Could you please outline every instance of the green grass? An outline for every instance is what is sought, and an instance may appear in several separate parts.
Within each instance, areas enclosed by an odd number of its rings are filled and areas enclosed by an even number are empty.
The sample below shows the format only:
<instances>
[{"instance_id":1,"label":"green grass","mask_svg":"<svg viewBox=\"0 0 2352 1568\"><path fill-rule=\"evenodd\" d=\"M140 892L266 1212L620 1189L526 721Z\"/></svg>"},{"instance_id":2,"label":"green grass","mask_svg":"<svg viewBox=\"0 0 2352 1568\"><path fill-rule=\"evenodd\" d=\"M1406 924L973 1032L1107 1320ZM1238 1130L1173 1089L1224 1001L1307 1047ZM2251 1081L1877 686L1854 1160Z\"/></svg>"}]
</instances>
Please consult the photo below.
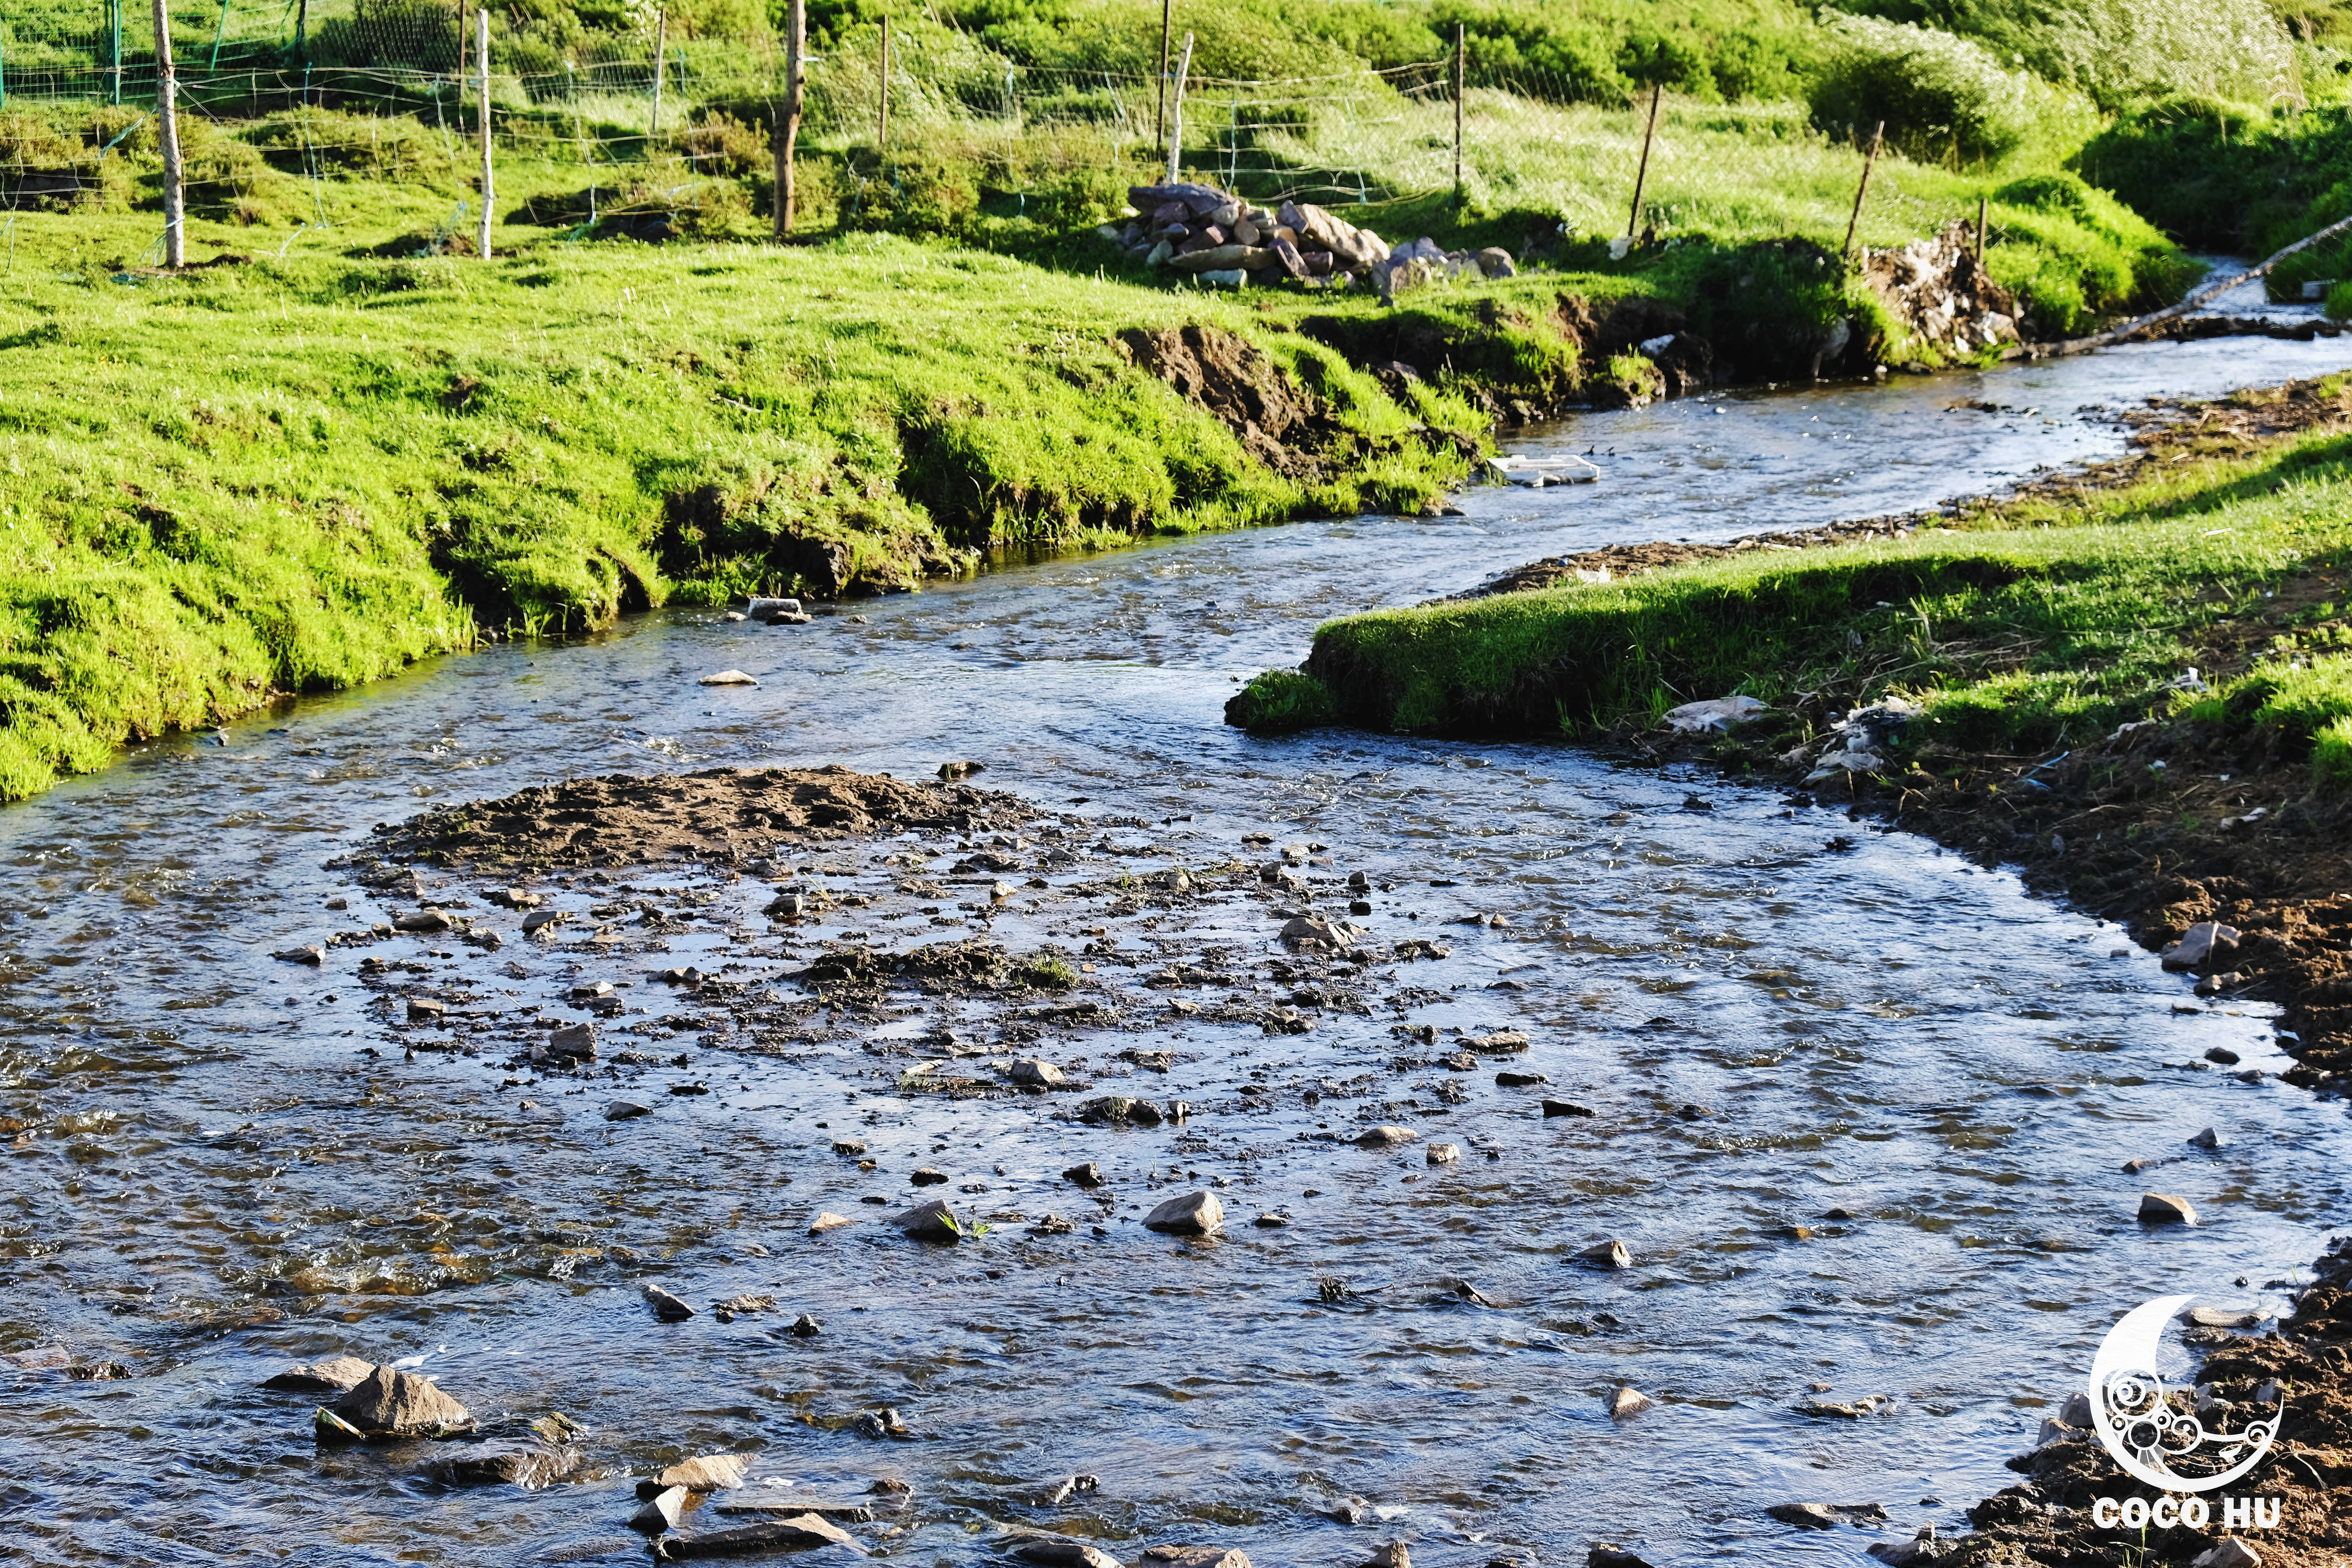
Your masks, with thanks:
<instances>
[{"instance_id":1,"label":"green grass","mask_svg":"<svg viewBox=\"0 0 2352 1568\"><path fill-rule=\"evenodd\" d=\"M1319 628L1307 670L1325 691L1303 694L1297 672L1269 672L1235 701L1236 723L1327 703L1344 721L1403 731L1547 731L1574 735L1647 721L1684 701L1743 693L1784 708L1801 694L1836 694L1831 707L1899 694L1927 708L1926 734L1953 745L2020 751L2080 743L2185 697L2173 684L2192 665L2221 683L2206 702L2219 717L2231 706L2336 749L2352 743L2352 660L2311 650L2335 645L2336 605L2281 612L2268 597L2352 559L2352 441L2332 437L2305 440L2272 455L2111 495L2068 512L2043 502L1983 512L1978 528L1933 529L1905 539L1809 550L1795 559L1759 552L1622 580L1345 618ZM2249 668L2226 669L2247 631L2270 652Z\"/></svg>"}]
</instances>

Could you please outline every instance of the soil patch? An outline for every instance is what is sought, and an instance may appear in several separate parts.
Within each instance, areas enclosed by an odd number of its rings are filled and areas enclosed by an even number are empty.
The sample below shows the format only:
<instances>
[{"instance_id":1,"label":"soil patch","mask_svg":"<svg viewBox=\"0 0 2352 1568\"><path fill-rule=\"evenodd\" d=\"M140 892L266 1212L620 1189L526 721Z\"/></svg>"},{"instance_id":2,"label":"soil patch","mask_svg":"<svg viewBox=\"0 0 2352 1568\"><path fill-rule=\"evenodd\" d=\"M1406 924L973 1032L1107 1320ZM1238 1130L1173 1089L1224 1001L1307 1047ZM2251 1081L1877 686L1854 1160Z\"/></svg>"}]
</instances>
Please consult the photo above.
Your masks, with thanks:
<instances>
[{"instance_id":1,"label":"soil patch","mask_svg":"<svg viewBox=\"0 0 2352 1568\"><path fill-rule=\"evenodd\" d=\"M592 867L675 859L733 862L816 840L913 831L965 832L1029 821L1034 810L1015 798L963 785L916 783L832 766L818 768L714 769L682 775L590 777L528 789L502 799L445 808L378 831L375 852L386 857L468 867Z\"/></svg>"},{"instance_id":2,"label":"soil patch","mask_svg":"<svg viewBox=\"0 0 2352 1568\"><path fill-rule=\"evenodd\" d=\"M1254 457L1286 477L1318 476L1331 444L1346 434L1321 398L1297 384L1270 357L1240 336L1212 327L1196 324L1159 330L1129 328L1118 336L1135 363L1223 423Z\"/></svg>"}]
</instances>

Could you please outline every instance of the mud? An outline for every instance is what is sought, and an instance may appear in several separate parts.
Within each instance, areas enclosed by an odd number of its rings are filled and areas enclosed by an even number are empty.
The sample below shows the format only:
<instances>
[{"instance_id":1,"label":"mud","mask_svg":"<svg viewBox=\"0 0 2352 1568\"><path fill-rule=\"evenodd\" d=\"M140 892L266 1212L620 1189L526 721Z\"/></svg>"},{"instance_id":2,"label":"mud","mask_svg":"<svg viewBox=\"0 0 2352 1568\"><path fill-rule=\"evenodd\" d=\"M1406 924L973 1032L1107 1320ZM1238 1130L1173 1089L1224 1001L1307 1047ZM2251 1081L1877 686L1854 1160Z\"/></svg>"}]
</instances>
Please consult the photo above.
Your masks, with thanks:
<instances>
[{"instance_id":1,"label":"mud","mask_svg":"<svg viewBox=\"0 0 2352 1568\"><path fill-rule=\"evenodd\" d=\"M430 812L398 826L379 825L374 851L383 858L479 869L586 868L678 859L730 862L827 839L901 831L969 831L1013 826L1029 819L1030 808L1015 799L959 784L923 785L835 766L815 768L713 769L677 776L610 776L575 779Z\"/></svg>"},{"instance_id":2,"label":"mud","mask_svg":"<svg viewBox=\"0 0 2352 1568\"><path fill-rule=\"evenodd\" d=\"M1322 473L1336 444L1354 444L1321 397L1294 382L1266 354L1235 334L1198 324L1165 329L1128 329L1117 339L1139 367L1157 376L1190 402L1212 413L1230 430L1254 457L1288 478L1313 477Z\"/></svg>"},{"instance_id":3,"label":"mud","mask_svg":"<svg viewBox=\"0 0 2352 1568\"><path fill-rule=\"evenodd\" d=\"M2275 1381L2284 1397L2279 1436L2264 1464L2228 1493L2278 1499L2278 1526L2241 1534L2265 1568L2336 1568L2352 1559L2352 1493L2342 1490L2352 1479L2352 1253L2341 1240L2314 1266L2315 1281L2298 1298L2294 1315L2284 1325L2261 1333L2192 1328L2186 1336L2206 1353L2193 1386L2232 1403L2234 1414L2271 1408L2255 1396ZM2028 1563L2058 1568L2126 1561L2148 1564L2186 1564L2216 1547L2222 1529L2148 1528L2145 1533L2095 1526L2090 1511L2099 1498L2157 1500L2160 1493L2125 1476L2089 1431L2065 1426L2009 1465L2030 1479L1977 1504L1969 1514L1978 1531L1937 1552L1880 1548L1873 1553L1893 1561L1974 1568L1976 1564Z\"/></svg>"}]
</instances>

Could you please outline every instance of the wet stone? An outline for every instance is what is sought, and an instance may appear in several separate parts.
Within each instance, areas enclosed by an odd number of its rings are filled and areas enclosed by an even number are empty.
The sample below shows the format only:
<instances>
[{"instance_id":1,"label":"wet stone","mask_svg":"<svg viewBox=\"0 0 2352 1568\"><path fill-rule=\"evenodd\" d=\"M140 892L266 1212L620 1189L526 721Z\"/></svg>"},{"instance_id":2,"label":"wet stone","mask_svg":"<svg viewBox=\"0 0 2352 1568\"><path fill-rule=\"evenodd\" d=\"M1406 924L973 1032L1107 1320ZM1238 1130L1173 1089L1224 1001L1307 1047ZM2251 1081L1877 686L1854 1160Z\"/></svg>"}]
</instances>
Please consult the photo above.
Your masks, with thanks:
<instances>
[{"instance_id":1,"label":"wet stone","mask_svg":"<svg viewBox=\"0 0 2352 1568\"><path fill-rule=\"evenodd\" d=\"M696 1309L679 1298L657 1285L646 1283L641 1288L644 1298L656 1318L664 1322L680 1322L696 1315Z\"/></svg>"},{"instance_id":2,"label":"wet stone","mask_svg":"<svg viewBox=\"0 0 2352 1568\"><path fill-rule=\"evenodd\" d=\"M1185 1236L1205 1236L1216 1233L1223 1226L1223 1206L1213 1193L1200 1191L1171 1198L1153 1208L1143 1221L1148 1228L1164 1233Z\"/></svg>"},{"instance_id":3,"label":"wet stone","mask_svg":"<svg viewBox=\"0 0 2352 1568\"><path fill-rule=\"evenodd\" d=\"M1630 1250L1622 1241L1612 1239L1587 1247L1572 1254L1576 1260L1591 1266L1611 1270L1624 1270L1633 1266Z\"/></svg>"},{"instance_id":4,"label":"wet stone","mask_svg":"<svg viewBox=\"0 0 2352 1568\"><path fill-rule=\"evenodd\" d=\"M1622 1421L1655 1407L1655 1401L1628 1385L1620 1385L1607 1398L1605 1405L1612 1420Z\"/></svg>"},{"instance_id":5,"label":"wet stone","mask_svg":"<svg viewBox=\"0 0 2352 1568\"><path fill-rule=\"evenodd\" d=\"M568 1445L551 1448L530 1446L488 1448L435 1460L425 1470L430 1479L454 1487L508 1484L530 1490L542 1490L577 1472L584 1462L581 1450Z\"/></svg>"},{"instance_id":6,"label":"wet stone","mask_svg":"<svg viewBox=\"0 0 2352 1568\"><path fill-rule=\"evenodd\" d=\"M657 1491L645 1501L628 1521L632 1527L650 1534L662 1534L676 1529L692 1496L688 1490L682 1486L670 1486Z\"/></svg>"},{"instance_id":7,"label":"wet stone","mask_svg":"<svg viewBox=\"0 0 2352 1568\"><path fill-rule=\"evenodd\" d=\"M790 1518L725 1530L662 1538L657 1546L663 1561L730 1557L752 1553L835 1546L863 1556L866 1550L844 1530L811 1512Z\"/></svg>"},{"instance_id":8,"label":"wet stone","mask_svg":"<svg viewBox=\"0 0 2352 1568\"><path fill-rule=\"evenodd\" d=\"M373 1363L351 1355L339 1355L289 1369L266 1379L260 1386L273 1390L310 1394L342 1393L367 1378L373 1369Z\"/></svg>"},{"instance_id":9,"label":"wet stone","mask_svg":"<svg viewBox=\"0 0 2352 1568\"><path fill-rule=\"evenodd\" d=\"M1544 1118L1565 1117L1591 1118L1596 1114L1593 1110L1579 1103L1552 1098L1545 1098L1541 1103L1541 1113Z\"/></svg>"},{"instance_id":10,"label":"wet stone","mask_svg":"<svg viewBox=\"0 0 2352 1568\"><path fill-rule=\"evenodd\" d=\"M673 1487L690 1493L705 1493L740 1487L757 1456L750 1453L724 1453L700 1456L668 1466L653 1477L642 1479L635 1485L638 1498L650 1500Z\"/></svg>"},{"instance_id":11,"label":"wet stone","mask_svg":"<svg viewBox=\"0 0 2352 1568\"><path fill-rule=\"evenodd\" d=\"M331 1407L332 1415L370 1437L411 1437L472 1428L474 1419L464 1406L425 1377L385 1365L378 1365L364 1378L349 1389Z\"/></svg>"},{"instance_id":12,"label":"wet stone","mask_svg":"<svg viewBox=\"0 0 2352 1568\"><path fill-rule=\"evenodd\" d=\"M808 1228L808 1234L814 1236L856 1223L848 1217L824 1210L814 1217Z\"/></svg>"},{"instance_id":13,"label":"wet stone","mask_svg":"<svg viewBox=\"0 0 2352 1568\"><path fill-rule=\"evenodd\" d=\"M950 1245L961 1240L964 1228L946 1200L934 1199L904 1210L891 1218L891 1226L911 1239L939 1245Z\"/></svg>"},{"instance_id":14,"label":"wet stone","mask_svg":"<svg viewBox=\"0 0 2352 1568\"><path fill-rule=\"evenodd\" d=\"M1383 1124L1369 1129L1353 1140L1360 1146L1367 1148L1389 1148L1417 1140L1419 1134L1410 1128L1391 1124Z\"/></svg>"},{"instance_id":15,"label":"wet stone","mask_svg":"<svg viewBox=\"0 0 2352 1568\"><path fill-rule=\"evenodd\" d=\"M2143 1195L2138 1210L2138 1218L2143 1223L2194 1225L2198 1222L2196 1211L2187 1199L2175 1196L2150 1192Z\"/></svg>"},{"instance_id":16,"label":"wet stone","mask_svg":"<svg viewBox=\"0 0 2352 1568\"><path fill-rule=\"evenodd\" d=\"M1062 1173L1065 1178L1084 1189L1091 1190L1105 1186L1105 1179L1097 1165L1092 1161L1067 1168Z\"/></svg>"},{"instance_id":17,"label":"wet stone","mask_svg":"<svg viewBox=\"0 0 2352 1568\"><path fill-rule=\"evenodd\" d=\"M1532 1071L1506 1070L1495 1074L1495 1082L1501 1087L1523 1087L1545 1084L1550 1082L1547 1074Z\"/></svg>"},{"instance_id":18,"label":"wet stone","mask_svg":"<svg viewBox=\"0 0 2352 1568\"><path fill-rule=\"evenodd\" d=\"M617 1100L609 1103L604 1113L604 1118L610 1122L626 1121L654 1114L652 1108L640 1103L625 1100Z\"/></svg>"},{"instance_id":19,"label":"wet stone","mask_svg":"<svg viewBox=\"0 0 2352 1568\"><path fill-rule=\"evenodd\" d=\"M1433 1144L1428 1148L1425 1155L1426 1163L1433 1166L1452 1164L1459 1161L1461 1151L1459 1145L1448 1142Z\"/></svg>"},{"instance_id":20,"label":"wet stone","mask_svg":"<svg viewBox=\"0 0 2352 1568\"><path fill-rule=\"evenodd\" d=\"M1118 1559L1086 1542L1063 1539L1029 1539L1014 1547L1013 1554L1022 1561L1044 1568L1125 1568Z\"/></svg>"}]
</instances>

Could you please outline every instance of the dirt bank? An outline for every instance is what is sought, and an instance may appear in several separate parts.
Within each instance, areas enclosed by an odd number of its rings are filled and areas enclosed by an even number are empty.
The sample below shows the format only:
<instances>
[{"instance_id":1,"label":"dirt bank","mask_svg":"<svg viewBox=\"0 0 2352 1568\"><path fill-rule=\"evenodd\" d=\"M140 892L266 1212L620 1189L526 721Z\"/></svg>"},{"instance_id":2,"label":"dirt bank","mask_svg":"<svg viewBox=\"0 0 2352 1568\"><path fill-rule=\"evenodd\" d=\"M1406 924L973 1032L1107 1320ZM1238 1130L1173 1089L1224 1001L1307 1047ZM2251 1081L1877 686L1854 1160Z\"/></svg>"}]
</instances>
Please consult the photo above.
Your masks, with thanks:
<instances>
[{"instance_id":1,"label":"dirt bank","mask_svg":"<svg viewBox=\"0 0 2352 1568\"><path fill-rule=\"evenodd\" d=\"M832 766L816 768L714 769L683 775L591 777L529 789L500 800L452 806L378 831L373 851L381 857L478 870L602 866L677 860L730 862L821 840L906 831L962 831L1013 826L1034 814L1016 799L956 783L915 783Z\"/></svg>"},{"instance_id":2,"label":"dirt bank","mask_svg":"<svg viewBox=\"0 0 2352 1568\"><path fill-rule=\"evenodd\" d=\"M2206 1353L2194 1385L2244 1410L2259 1410L2263 1385L2275 1383L2284 1398L2279 1437L2263 1466L2228 1493L2279 1499L2279 1524L2243 1535L2263 1568L2315 1568L2345 1564L2352 1540L2352 1494L2339 1489L2352 1480L2352 1259L2340 1243L2313 1267L2316 1281L2301 1293L2292 1321L2268 1332L2239 1333L2219 1328L2189 1329L2186 1336ZM2216 1547L2223 1530L2097 1528L2091 1507L2101 1497L2153 1500L2160 1494L2125 1477L2087 1428L2060 1425L2038 1448L2010 1462L2029 1479L1977 1504L1969 1514L1978 1531L1937 1552L1896 1547L1874 1552L1890 1561L1973 1568L1977 1564L2029 1563L2056 1568L2092 1563L2187 1564Z\"/></svg>"}]
</instances>

